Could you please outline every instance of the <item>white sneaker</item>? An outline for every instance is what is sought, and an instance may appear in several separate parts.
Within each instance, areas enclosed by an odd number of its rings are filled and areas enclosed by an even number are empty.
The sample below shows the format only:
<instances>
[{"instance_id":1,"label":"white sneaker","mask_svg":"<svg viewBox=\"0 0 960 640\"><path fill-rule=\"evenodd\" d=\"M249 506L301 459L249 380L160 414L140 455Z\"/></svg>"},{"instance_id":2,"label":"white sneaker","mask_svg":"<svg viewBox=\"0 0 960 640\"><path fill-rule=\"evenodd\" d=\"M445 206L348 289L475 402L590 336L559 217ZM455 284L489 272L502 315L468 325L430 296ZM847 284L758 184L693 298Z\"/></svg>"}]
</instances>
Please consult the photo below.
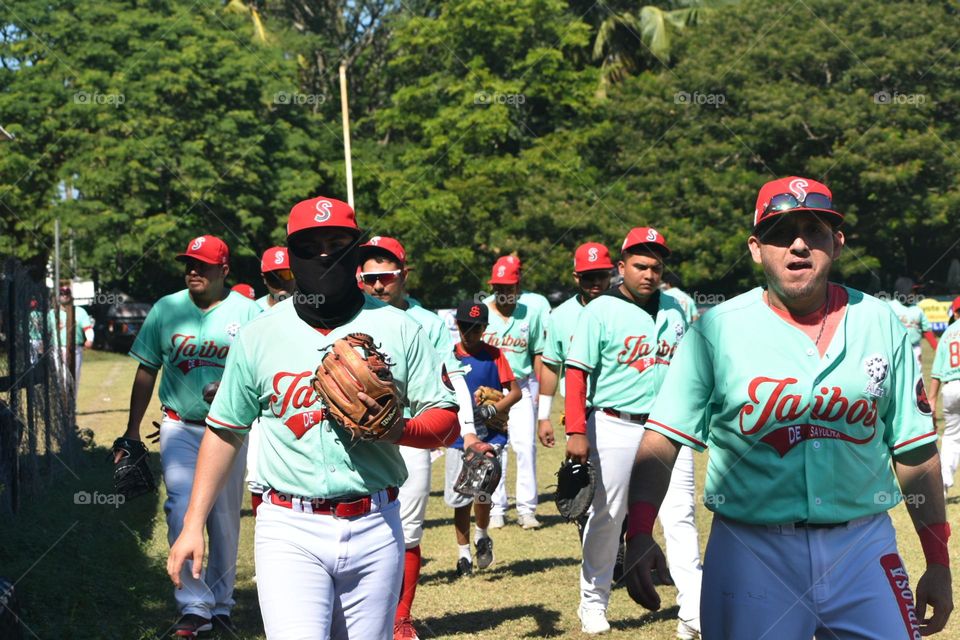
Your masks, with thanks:
<instances>
[{"instance_id":1,"label":"white sneaker","mask_svg":"<svg viewBox=\"0 0 960 640\"><path fill-rule=\"evenodd\" d=\"M581 628L583 632L590 634L600 634L610 631L610 626L606 618L604 609L595 609L597 608L586 609L581 606L578 610L578 616L581 622Z\"/></svg>"},{"instance_id":2,"label":"white sneaker","mask_svg":"<svg viewBox=\"0 0 960 640\"><path fill-rule=\"evenodd\" d=\"M504 515L490 515L489 521L488 528L492 529L496 529L503 528L505 525Z\"/></svg>"},{"instance_id":3,"label":"white sneaker","mask_svg":"<svg viewBox=\"0 0 960 640\"><path fill-rule=\"evenodd\" d=\"M530 513L531 514L518 514L518 522L523 529L534 529L540 527L541 525L540 521L536 518L534 514Z\"/></svg>"},{"instance_id":4,"label":"white sneaker","mask_svg":"<svg viewBox=\"0 0 960 640\"><path fill-rule=\"evenodd\" d=\"M682 620L678 620L676 635L676 640L700 640L701 636L698 625L690 624Z\"/></svg>"}]
</instances>

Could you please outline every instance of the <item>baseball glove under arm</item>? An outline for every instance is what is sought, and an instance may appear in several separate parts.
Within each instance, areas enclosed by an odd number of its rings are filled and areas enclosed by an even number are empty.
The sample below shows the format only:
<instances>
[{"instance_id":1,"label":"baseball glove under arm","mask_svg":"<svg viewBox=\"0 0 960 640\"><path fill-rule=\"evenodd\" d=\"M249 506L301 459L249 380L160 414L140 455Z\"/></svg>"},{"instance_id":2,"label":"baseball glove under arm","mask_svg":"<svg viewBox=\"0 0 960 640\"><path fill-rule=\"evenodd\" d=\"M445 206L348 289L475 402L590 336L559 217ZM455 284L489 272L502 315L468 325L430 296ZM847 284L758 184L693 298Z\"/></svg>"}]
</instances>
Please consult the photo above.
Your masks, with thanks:
<instances>
[{"instance_id":1,"label":"baseball glove under arm","mask_svg":"<svg viewBox=\"0 0 960 640\"><path fill-rule=\"evenodd\" d=\"M377 440L385 437L402 419L400 404L387 358L375 345L371 336L361 333L351 333L347 337L336 340L331 349L323 356L312 381L313 388L323 400L329 412L355 438L366 440ZM357 396L362 392L377 402L378 409L371 409Z\"/></svg>"},{"instance_id":2,"label":"baseball glove under arm","mask_svg":"<svg viewBox=\"0 0 960 640\"><path fill-rule=\"evenodd\" d=\"M459 475L453 486L454 490L462 494L488 500L498 485L503 471L502 470L496 448L491 456L473 446L464 450L462 467Z\"/></svg>"},{"instance_id":3,"label":"baseball glove under arm","mask_svg":"<svg viewBox=\"0 0 960 640\"><path fill-rule=\"evenodd\" d=\"M148 451L142 441L119 437L113 443L111 458L118 452L122 454L119 460L114 465L114 485L116 493L123 495L128 500L156 490L157 486L148 464Z\"/></svg>"},{"instance_id":4,"label":"baseball glove under arm","mask_svg":"<svg viewBox=\"0 0 960 640\"><path fill-rule=\"evenodd\" d=\"M497 411L495 405L498 402L503 399L504 395L500 390L485 386L479 386L474 393L474 398L476 406L475 413L475 421L481 421L489 428L503 432L507 432L508 428L508 415Z\"/></svg>"},{"instance_id":5,"label":"baseball glove under arm","mask_svg":"<svg viewBox=\"0 0 960 640\"><path fill-rule=\"evenodd\" d=\"M567 521L576 521L586 514L593 501L596 483L596 472L592 465L588 462L584 464L570 460L565 460L557 473L558 480L555 498L558 511Z\"/></svg>"}]
</instances>

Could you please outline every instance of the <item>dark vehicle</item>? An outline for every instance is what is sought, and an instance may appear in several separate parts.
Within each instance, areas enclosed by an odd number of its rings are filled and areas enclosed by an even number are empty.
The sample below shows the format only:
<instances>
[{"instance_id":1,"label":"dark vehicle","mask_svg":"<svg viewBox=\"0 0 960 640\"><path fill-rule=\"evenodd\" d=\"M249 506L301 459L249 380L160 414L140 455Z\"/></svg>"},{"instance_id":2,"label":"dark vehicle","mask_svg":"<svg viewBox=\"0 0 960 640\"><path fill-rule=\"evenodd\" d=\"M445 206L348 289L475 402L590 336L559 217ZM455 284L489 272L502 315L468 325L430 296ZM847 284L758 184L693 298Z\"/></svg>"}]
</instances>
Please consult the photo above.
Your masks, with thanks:
<instances>
[{"instance_id":1,"label":"dark vehicle","mask_svg":"<svg viewBox=\"0 0 960 640\"><path fill-rule=\"evenodd\" d=\"M136 302L129 299L123 299L123 301L107 305L98 305L91 311L95 319L95 348L124 353L130 349L152 306L148 303Z\"/></svg>"}]
</instances>

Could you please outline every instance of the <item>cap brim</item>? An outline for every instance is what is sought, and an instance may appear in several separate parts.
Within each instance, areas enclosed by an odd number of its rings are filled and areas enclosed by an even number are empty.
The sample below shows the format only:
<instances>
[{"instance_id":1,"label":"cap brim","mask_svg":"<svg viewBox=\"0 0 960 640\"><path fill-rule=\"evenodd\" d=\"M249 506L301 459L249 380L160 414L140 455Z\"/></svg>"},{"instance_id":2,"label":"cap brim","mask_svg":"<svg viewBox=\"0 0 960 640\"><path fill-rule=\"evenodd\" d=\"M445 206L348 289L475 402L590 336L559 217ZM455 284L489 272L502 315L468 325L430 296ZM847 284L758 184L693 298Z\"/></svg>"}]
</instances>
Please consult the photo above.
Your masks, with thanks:
<instances>
[{"instance_id":1,"label":"cap brim","mask_svg":"<svg viewBox=\"0 0 960 640\"><path fill-rule=\"evenodd\" d=\"M826 214L825 220L831 223L834 228L841 226L844 220L844 216L837 211L817 208L813 208L799 207L774 213L766 217L754 226L755 228L782 215L791 213L808 212Z\"/></svg>"},{"instance_id":2,"label":"cap brim","mask_svg":"<svg viewBox=\"0 0 960 640\"><path fill-rule=\"evenodd\" d=\"M192 259L209 264L216 265L223 264L222 262L213 260L202 256L195 255L184 253L182 253L177 255L175 259L182 262L189 258Z\"/></svg>"},{"instance_id":3,"label":"cap brim","mask_svg":"<svg viewBox=\"0 0 960 640\"><path fill-rule=\"evenodd\" d=\"M593 265L588 269L578 270L574 273L581 274L586 274L596 272L606 272L614 268L612 263L607 264L602 264L598 266Z\"/></svg>"},{"instance_id":4,"label":"cap brim","mask_svg":"<svg viewBox=\"0 0 960 640\"><path fill-rule=\"evenodd\" d=\"M670 249L666 246L658 243L640 242L625 247L620 251L622 253L637 247L645 247L655 252L659 252L665 257L669 256L671 253Z\"/></svg>"},{"instance_id":5,"label":"cap brim","mask_svg":"<svg viewBox=\"0 0 960 640\"><path fill-rule=\"evenodd\" d=\"M509 281L501 279L490 279L487 284L494 285L514 285L519 284L519 279L515 280L511 280Z\"/></svg>"}]
</instances>

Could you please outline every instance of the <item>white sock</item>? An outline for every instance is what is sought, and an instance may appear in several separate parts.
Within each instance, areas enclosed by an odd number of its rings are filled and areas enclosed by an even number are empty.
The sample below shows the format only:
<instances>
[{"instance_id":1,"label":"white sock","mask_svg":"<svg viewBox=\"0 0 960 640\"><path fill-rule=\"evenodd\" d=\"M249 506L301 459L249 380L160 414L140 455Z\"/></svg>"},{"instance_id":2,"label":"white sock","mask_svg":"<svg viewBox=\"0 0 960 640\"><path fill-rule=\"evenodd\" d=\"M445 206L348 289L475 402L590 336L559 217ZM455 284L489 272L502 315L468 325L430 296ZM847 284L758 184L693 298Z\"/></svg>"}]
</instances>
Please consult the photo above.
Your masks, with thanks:
<instances>
[{"instance_id":1,"label":"white sock","mask_svg":"<svg viewBox=\"0 0 960 640\"><path fill-rule=\"evenodd\" d=\"M469 544L464 545L458 545L459 553L459 558L464 558L472 561L471 553L471 549Z\"/></svg>"},{"instance_id":2,"label":"white sock","mask_svg":"<svg viewBox=\"0 0 960 640\"><path fill-rule=\"evenodd\" d=\"M475 535L474 539L475 543L481 539L489 537L487 530L488 529L477 527L475 529Z\"/></svg>"}]
</instances>

